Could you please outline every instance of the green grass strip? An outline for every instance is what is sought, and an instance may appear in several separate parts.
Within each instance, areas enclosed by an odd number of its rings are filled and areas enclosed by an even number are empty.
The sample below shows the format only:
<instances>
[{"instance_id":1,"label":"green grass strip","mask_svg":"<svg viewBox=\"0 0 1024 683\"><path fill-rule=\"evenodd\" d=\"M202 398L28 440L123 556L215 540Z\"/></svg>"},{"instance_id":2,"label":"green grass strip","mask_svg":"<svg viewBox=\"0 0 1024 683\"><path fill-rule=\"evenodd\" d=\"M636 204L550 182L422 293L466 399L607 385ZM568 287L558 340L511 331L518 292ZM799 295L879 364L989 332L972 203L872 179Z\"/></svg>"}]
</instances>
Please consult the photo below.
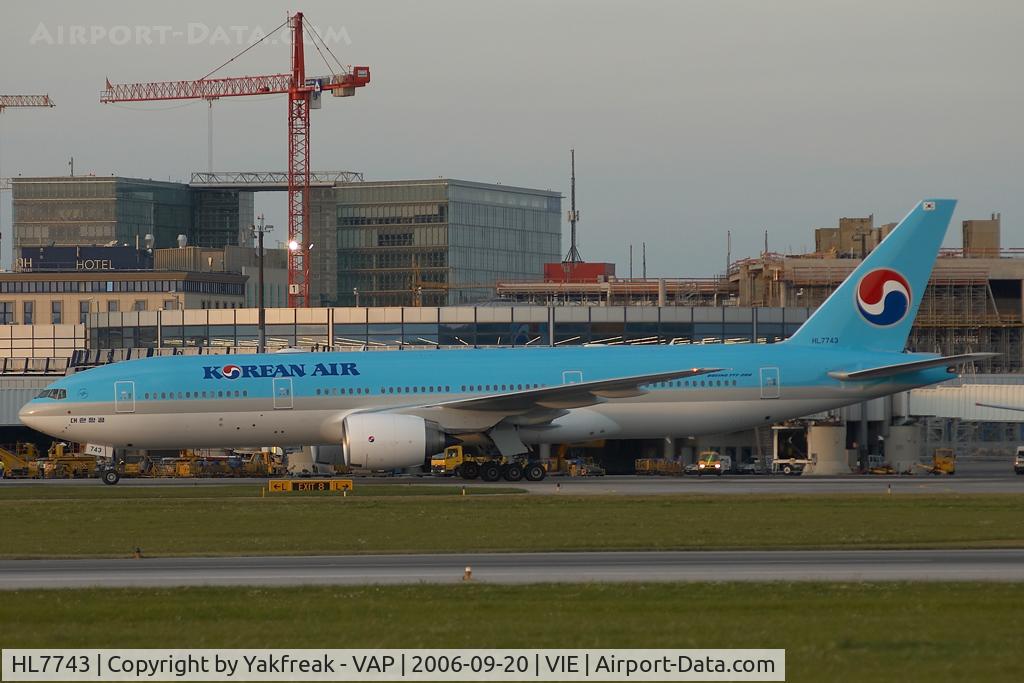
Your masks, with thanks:
<instances>
[{"instance_id":1,"label":"green grass strip","mask_svg":"<svg viewBox=\"0 0 1024 683\"><path fill-rule=\"evenodd\" d=\"M150 488L82 487L88 494L72 498L64 487L48 487L53 497L26 497L29 489L9 488L0 494L0 519L4 519L0 557L125 557L138 545L148 556L318 554L488 551L863 548L1024 548L1024 495L851 495L817 496L740 495L590 496L458 495L459 486L432 493L420 487L405 487L408 496L374 495L365 489L354 495L261 495L247 486Z\"/></svg>"},{"instance_id":2,"label":"green grass strip","mask_svg":"<svg viewBox=\"0 0 1024 683\"><path fill-rule=\"evenodd\" d=\"M718 648L723 647L786 648L788 681L1021 681L1020 640L1024 585L979 583L793 584L707 584L590 584L511 586L475 585L354 587L216 588L26 591L4 593L0 608L4 647L323 648Z\"/></svg>"}]
</instances>

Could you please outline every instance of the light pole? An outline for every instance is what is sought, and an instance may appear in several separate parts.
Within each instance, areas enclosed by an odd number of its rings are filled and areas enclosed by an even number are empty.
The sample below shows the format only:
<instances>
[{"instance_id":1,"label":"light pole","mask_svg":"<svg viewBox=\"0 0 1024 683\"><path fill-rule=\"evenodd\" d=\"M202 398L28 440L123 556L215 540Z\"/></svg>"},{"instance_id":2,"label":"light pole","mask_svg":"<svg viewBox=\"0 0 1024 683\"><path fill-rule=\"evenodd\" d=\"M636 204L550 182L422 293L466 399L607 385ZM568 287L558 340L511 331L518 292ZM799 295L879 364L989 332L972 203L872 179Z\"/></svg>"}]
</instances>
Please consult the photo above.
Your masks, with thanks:
<instances>
[{"instance_id":1,"label":"light pole","mask_svg":"<svg viewBox=\"0 0 1024 683\"><path fill-rule=\"evenodd\" d=\"M265 353L266 333L264 290L264 234L273 230L273 226L264 224L264 214L257 216L258 222L250 227L257 239L258 245L258 329L258 353Z\"/></svg>"}]
</instances>

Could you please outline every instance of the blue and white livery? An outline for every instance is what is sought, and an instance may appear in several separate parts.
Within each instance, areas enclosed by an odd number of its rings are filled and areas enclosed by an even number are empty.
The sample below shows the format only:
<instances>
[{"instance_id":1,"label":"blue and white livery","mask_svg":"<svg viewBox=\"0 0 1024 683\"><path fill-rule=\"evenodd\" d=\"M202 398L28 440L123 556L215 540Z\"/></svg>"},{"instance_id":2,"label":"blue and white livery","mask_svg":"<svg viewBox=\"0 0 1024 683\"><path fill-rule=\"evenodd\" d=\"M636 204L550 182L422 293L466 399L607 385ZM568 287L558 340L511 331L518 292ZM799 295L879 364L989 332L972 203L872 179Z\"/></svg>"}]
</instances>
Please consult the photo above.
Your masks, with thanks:
<instances>
[{"instance_id":1,"label":"blue and white livery","mask_svg":"<svg viewBox=\"0 0 1024 683\"><path fill-rule=\"evenodd\" d=\"M60 379L20 411L24 424L63 440L136 448L340 445L349 464L386 469L416 465L454 440L489 439L508 460L528 452L531 445L589 440L685 436L733 431L778 422L941 381L955 376L953 366L990 353L948 357L903 351L955 205L955 200L937 199L920 202L790 339L778 344L578 347L237 355L224 360L208 356L154 358L111 364Z\"/></svg>"}]
</instances>

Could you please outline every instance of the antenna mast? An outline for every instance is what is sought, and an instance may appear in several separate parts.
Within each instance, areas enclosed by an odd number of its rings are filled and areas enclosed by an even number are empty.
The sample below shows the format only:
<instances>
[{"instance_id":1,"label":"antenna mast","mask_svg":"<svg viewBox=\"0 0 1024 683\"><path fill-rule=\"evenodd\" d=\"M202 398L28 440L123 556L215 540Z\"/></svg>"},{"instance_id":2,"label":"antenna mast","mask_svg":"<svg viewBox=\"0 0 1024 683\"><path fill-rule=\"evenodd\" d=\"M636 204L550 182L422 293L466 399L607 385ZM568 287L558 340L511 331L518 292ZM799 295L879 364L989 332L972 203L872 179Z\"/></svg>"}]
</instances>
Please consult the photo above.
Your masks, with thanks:
<instances>
[{"instance_id":1,"label":"antenna mast","mask_svg":"<svg viewBox=\"0 0 1024 683\"><path fill-rule=\"evenodd\" d=\"M570 223L571 231L571 245L569 251L563 260L563 263L574 264L582 262L583 260L577 247L577 223L579 220L579 213L576 208L575 172L574 149L571 149L571 193L570 198L571 206L567 216Z\"/></svg>"}]
</instances>

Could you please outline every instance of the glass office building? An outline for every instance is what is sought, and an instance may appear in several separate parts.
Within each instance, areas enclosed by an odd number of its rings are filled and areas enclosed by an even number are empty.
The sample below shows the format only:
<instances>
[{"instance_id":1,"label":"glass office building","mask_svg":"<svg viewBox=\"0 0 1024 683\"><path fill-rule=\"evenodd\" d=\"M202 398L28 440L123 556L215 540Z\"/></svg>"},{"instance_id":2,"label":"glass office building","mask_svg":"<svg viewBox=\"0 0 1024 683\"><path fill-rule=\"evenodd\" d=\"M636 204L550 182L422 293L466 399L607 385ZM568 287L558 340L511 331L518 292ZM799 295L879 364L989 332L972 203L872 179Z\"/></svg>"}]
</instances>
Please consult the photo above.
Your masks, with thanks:
<instances>
[{"instance_id":1,"label":"glass office building","mask_svg":"<svg viewBox=\"0 0 1024 683\"><path fill-rule=\"evenodd\" d=\"M174 246L177 234L190 234L193 221L193 205L191 191L186 184L116 177L68 176L67 177L12 178L14 247L50 246L103 245L114 241L135 246L137 238L141 246L147 234L153 234L157 248Z\"/></svg>"},{"instance_id":2,"label":"glass office building","mask_svg":"<svg viewBox=\"0 0 1024 683\"><path fill-rule=\"evenodd\" d=\"M251 244L250 226L254 223L254 192L228 189L192 189L194 205L194 231L189 234L190 244L202 247L220 249L226 246Z\"/></svg>"},{"instance_id":3,"label":"glass office building","mask_svg":"<svg viewBox=\"0 0 1024 683\"><path fill-rule=\"evenodd\" d=\"M320 305L355 305L366 306L432 306L455 305L490 299L496 281L534 280L542 276L544 263L560 260L561 195L556 192L449 179L344 184L333 188L336 208L336 243L314 236L314 242L331 245L336 262L319 261L320 278L335 276L337 284L333 297L327 295L328 287L321 287Z\"/></svg>"},{"instance_id":4,"label":"glass office building","mask_svg":"<svg viewBox=\"0 0 1024 683\"><path fill-rule=\"evenodd\" d=\"M217 248L239 244L240 228L247 228L253 221L253 193L232 189L191 188L188 184L122 177L74 176L12 178L14 250L18 254L21 247L106 245L112 243L144 246L145 235L153 235L155 248L177 247L177 236L184 233L192 244Z\"/></svg>"}]
</instances>

